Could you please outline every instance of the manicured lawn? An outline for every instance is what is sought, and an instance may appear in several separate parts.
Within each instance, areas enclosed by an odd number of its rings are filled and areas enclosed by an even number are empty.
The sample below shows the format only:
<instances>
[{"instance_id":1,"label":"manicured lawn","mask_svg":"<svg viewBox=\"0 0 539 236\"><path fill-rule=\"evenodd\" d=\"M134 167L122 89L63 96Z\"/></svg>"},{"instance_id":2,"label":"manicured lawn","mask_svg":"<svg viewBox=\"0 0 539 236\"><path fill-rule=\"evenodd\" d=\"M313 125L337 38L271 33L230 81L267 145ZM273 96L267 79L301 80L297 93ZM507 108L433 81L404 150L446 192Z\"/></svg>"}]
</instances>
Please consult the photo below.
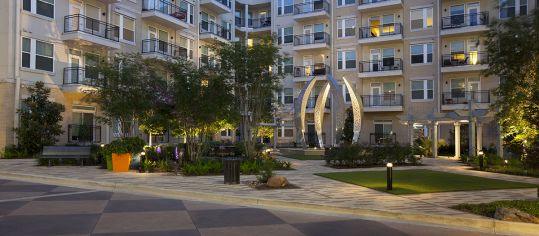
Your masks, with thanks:
<instances>
[{"instance_id":1,"label":"manicured lawn","mask_svg":"<svg viewBox=\"0 0 539 236\"><path fill-rule=\"evenodd\" d=\"M399 195L402 194L414 194L439 192L462 191L522 188L535 188L538 186L531 184L491 179L443 172L428 170L414 169L416 170L393 170L393 190L389 191L386 190L386 171L365 171L351 172L329 173L323 173L315 174L320 176L381 191L387 192Z\"/></svg>"},{"instance_id":2,"label":"manicured lawn","mask_svg":"<svg viewBox=\"0 0 539 236\"><path fill-rule=\"evenodd\" d=\"M304 155L298 154L296 155L293 154L289 155L282 155L285 157L300 160L324 160L323 156L317 155Z\"/></svg>"},{"instance_id":3,"label":"manicured lawn","mask_svg":"<svg viewBox=\"0 0 539 236\"><path fill-rule=\"evenodd\" d=\"M511 208L515 208L523 212L539 217L539 200L508 200L506 201L498 201L489 203L475 204L460 204L456 206L452 207L453 208L459 210L489 217L494 217L495 212L497 208L504 207Z\"/></svg>"}]
</instances>

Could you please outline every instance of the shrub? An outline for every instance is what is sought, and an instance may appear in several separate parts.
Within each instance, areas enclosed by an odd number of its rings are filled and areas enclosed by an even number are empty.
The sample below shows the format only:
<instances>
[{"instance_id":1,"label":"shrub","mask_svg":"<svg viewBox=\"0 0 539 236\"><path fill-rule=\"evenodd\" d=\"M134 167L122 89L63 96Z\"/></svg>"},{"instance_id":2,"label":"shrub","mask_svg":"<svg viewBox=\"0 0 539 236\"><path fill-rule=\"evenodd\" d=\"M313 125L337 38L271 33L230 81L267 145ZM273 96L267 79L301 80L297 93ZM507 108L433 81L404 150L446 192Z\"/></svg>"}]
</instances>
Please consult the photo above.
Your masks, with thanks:
<instances>
[{"instance_id":1,"label":"shrub","mask_svg":"<svg viewBox=\"0 0 539 236\"><path fill-rule=\"evenodd\" d=\"M263 183L267 183L267 182L273 175L273 163L269 161L264 161L262 165L261 171L260 175L257 175L256 179L257 177L258 182Z\"/></svg>"},{"instance_id":2,"label":"shrub","mask_svg":"<svg viewBox=\"0 0 539 236\"><path fill-rule=\"evenodd\" d=\"M151 159L144 158L144 160L142 160L140 164L141 166L141 170L145 172L151 172L155 169L156 165L155 161L149 160Z\"/></svg>"},{"instance_id":3,"label":"shrub","mask_svg":"<svg viewBox=\"0 0 539 236\"><path fill-rule=\"evenodd\" d=\"M19 147L18 147L15 145L8 145L10 146L6 146L3 153L2 153L1 157L7 159L13 159L28 158L32 156L24 149Z\"/></svg>"},{"instance_id":4,"label":"shrub","mask_svg":"<svg viewBox=\"0 0 539 236\"><path fill-rule=\"evenodd\" d=\"M145 145L145 141L137 137L125 137L127 138L123 138L112 141L112 142L104 147L106 153L127 153L136 154L142 152Z\"/></svg>"},{"instance_id":5,"label":"shrub","mask_svg":"<svg viewBox=\"0 0 539 236\"><path fill-rule=\"evenodd\" d=\"M244 160L246 161L242 161L240 165L240 170L242 174L258 174L260 170L260 166L259 163L255 160Z\"/></svg>"},{"instance_id":6,"label":"shrub","mask_svg":"<svg viewBox=\"0 0 539 236\"><path fill-rule=\"evenodd\" d=\"M182 169L182 173L187 176L196 176L212 174L221 174L223 171L223 165L221 161L213 160L201 160L192 163L188 163L184 165Z\"/></svg>"},{"instance_id":7,"label":"shrub","mask_svg":"<svg viewBox=\"0 0 539 236\"><path fill-rule=\"evenodd\" d=\"M327 165L338 167L360 167L379 166L389 162L396 164L418 164L421 159L414 156L410 147L406 146L400 146L398 143L390 146L363 146L355 144L353 145L347 145L334 149L329 149L326 153L325 159Z\"/></svg>"},{"instance_id":8,"label":"shrub","mask_svg":"<svg viewBox=\"0 0 539 236\"><path fill-rule=\"evenodd\" d=\"M422 137L415 139L413 145L414 153L423 157L431 157L432 155L432 141L429 139L425 137Z\"/></svg>"}]
</instances>

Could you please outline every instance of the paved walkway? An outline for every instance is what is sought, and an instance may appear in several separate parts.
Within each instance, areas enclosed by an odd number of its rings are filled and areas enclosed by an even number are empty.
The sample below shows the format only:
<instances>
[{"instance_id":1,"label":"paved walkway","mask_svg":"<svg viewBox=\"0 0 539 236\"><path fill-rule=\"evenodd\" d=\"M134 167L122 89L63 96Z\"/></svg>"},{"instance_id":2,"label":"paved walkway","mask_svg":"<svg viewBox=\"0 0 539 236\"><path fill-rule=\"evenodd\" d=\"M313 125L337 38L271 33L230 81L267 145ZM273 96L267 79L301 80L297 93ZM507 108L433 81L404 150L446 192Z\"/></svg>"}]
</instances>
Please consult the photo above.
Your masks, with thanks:
<instances>
[{"instance_id":1,"label":"paved walkway","mask_svg":"<svg viewBox=\"0 0 539 236\"><path fill-rule=\"evenodd\" d=\"M236 197L247 197L270 200L279 200L336 207L354 208L426 214L480 218L479 216L469 214L447 208L449 206L467 202L487 202L505 199L532 199L537 198L537 189L520 189L437 193L406 195L395 195L381 192L359 186L344 183L313 175L313 173L349 171L353 170L339 170L323 166L324 161L301 161L279 157L293 162L293 167L297 170L289 171L276 171L277 174L286 176L290 182L300 187L299 189L293 189L258 191L243 184L237 185L222 185L222 176L185 177L162 173L143 174L134 172L124 173L114 173L94 167L56 166L51 168L36 166L34 160L8 160L0 159L0 178L3 173L26 174L37 176L41 176L93 181L105 183L113 183L130 184L134 186L150 186L166 190L183 191L216 194L223 196ZM491 178L539 184L539 178L524 177L473 171L453 160L445 159L427 159L423 161L426 166L414 167L396 167L400 169L428 169ZM242 176L242 181L248 181L257 179L252 175ZM385 168L370 168L368 169L355 169L352 171L376 170Z\"/></svg>"}]
</instances>

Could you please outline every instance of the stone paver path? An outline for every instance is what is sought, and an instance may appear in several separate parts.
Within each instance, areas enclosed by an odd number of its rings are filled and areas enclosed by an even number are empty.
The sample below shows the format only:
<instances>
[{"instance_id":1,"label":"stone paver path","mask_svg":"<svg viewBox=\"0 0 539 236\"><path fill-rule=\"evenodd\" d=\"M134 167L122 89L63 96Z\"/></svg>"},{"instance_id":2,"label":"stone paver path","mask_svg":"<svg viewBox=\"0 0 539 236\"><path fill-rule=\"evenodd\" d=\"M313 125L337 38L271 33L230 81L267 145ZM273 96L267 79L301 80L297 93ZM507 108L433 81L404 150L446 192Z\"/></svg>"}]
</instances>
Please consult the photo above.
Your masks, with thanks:
<instances>
[{"instance_id":1,"label":"stone paver path","mask_svg":"<svg viewBox=\"0 0 539 236\"><path fill-rule=\"evenodd\" d=\"M532 199L537 198L537 189L521 189L457 192L419 194L411 195L394 195L313 175L313 173L352 171L382 170L386 168L352 169L335 169L324 166L324 161L302 161L280 157L284 160L292 161L296 170L288 171L276 171L276 174L286 176L290 182L300 187L299 189L292 189L257 191L243 184L237 185L222 185L223 176L184 177L161 173L155 173L145 174L133 172L125 173L114 173L95 167L57 166L51 168L36 166L34 160L8 160L0 159L0 177L5 173L24 174L112 183L132 184L138 186L150 186L170 190L208 193L234 197L248 197L273 200L272 199L303 203L340 207L369 209L427 214L450 215L468 217L480 217L447 208L450 206L466 202L487 202L505 199ZM410 167L395 167L401 169L428 169L490 178L539 184L539 178L524 177L482 172L470 170L456 161L447 159L425 159L424 166ZM248 181L257 179L252 175L242 176L242 181Z\"/></svg>"}]
</instances>

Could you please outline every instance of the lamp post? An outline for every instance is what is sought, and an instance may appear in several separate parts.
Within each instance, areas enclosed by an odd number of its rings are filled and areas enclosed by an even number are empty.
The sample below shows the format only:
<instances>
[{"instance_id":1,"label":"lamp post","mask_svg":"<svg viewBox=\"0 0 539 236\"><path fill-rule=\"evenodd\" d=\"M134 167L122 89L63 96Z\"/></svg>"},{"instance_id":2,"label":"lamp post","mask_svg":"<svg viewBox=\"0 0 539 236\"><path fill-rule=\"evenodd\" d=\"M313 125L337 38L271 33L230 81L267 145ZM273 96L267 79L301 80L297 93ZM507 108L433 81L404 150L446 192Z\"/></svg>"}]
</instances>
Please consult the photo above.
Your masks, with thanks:
<instances>
[{"instance_id":1,"label":"lamp post","mask_svg":"<svg viewBox=\"0 0 539 236\"><path fill-rule=\"evenodd\" d=\"M145 152L144 151L140 153L139 166L139 173L143 173L143 171L142 167L143 163L142 159L145 155Z\"/></svg>"},{"instance_id":2,"label":"lamp post","mask_svg":"<svg viewBox=\"0 0 539 236\"><path fill-rule=\"evenodd\" d=\"M480 170L483 170L484 168L484 153L481 149L478 153L479 167Z\"/></svg>"},{"instance_id":3,"label":"lamp post","mask_svg":"<svg viewBox=\"0 0 539 236\"><path fill-rule=\"evenodd\" d=\"M393 180L392 181L393 176L392 169L393 165L392 163L388 163L386 164L387 170L387 177L386 175L387 180L387 184L386 189L388 190L392 190Z\"/></svg>"}]
</instances>

